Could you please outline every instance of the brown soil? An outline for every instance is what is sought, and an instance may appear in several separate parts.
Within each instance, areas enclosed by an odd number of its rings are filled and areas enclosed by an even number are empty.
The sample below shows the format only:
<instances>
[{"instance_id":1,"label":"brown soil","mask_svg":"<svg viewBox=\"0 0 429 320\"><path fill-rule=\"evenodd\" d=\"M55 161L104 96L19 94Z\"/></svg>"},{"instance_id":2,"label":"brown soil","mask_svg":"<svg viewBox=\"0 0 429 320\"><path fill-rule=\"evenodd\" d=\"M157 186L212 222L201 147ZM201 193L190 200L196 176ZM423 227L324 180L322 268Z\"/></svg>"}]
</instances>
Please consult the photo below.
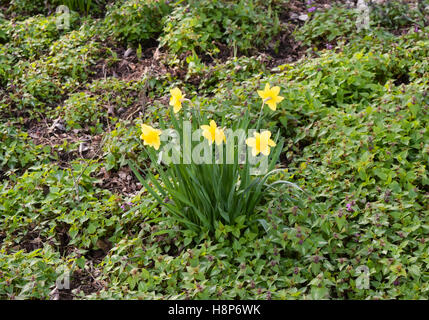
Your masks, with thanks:
<instances>
[{"instance_id":1,"label":"brown soil","mask_svg":"<svg viewBox=\"0 0 429 320\"><path fill-rule=\"evenodd\" d=\"M115 194L120 194L125 195L129 197L137 193L142 187L135 176L132 172L128 167L124 167L117 171L106 171L105 168L102 168L96 177L101 179L100 187L108 190Z\"/></svg>"},{"instance_id":2,"label":"brown soil","mask_svg":"<svg viewBox=\"0 0 429 320\"><path fill-rule=\"evenodd\" d=\"M97 280L97 279L101 273L101 271L93 266L93 263L89 263L84 270L80 269L75 270L71 276L69 289L60 289L62 290L54 289L51 293L51 299L56 300L72 300L76 297L73 291L77 294L82 292L87 295L98 292L102 289L107 289L107 283L101 280Z\"/></svg>"},{"instance_id":3,"label":"brown soil","mask_svg":"<svg viewBox=\"0 0 429 320\"><path fill-rule=\"evenodd\" d=\"M67 167L68 162L77 158L92 159L100 154L100 148L102 137L102 135L92 135L81 130L76 130L66 131L64 125L59 121L45 120L42 122L32 120L27 124L28 128L27 131L29 135L33 140L34 143L39 145L50 146L53 151L58 149L66 141L68 145L73 144L78 144L78 148L76 150L68 151L58 151L60 165Z\"/></svg>"},{"instance_id":4,"label":"brown soil","mask_svg":"<svg viewBox=\"0 0 429 320\"><path fill-rule=\"evenodd\" d=\"M149 72L153 75L162 75L168 72L173 76L179 76L179 71L169 68L162 63L161 59L164 54L161 51L157 46L153 46L143 49L140 56L138 58L137 49L121 47L111 40L106 43L106 47L115 52L118 58L118 60L109 66L109 62L102 58L91 70L94 74L93 79L98 79L110 77L114 77L119 78L125 81L129 81L142 79Z\"/></svg>"}]
</instances>

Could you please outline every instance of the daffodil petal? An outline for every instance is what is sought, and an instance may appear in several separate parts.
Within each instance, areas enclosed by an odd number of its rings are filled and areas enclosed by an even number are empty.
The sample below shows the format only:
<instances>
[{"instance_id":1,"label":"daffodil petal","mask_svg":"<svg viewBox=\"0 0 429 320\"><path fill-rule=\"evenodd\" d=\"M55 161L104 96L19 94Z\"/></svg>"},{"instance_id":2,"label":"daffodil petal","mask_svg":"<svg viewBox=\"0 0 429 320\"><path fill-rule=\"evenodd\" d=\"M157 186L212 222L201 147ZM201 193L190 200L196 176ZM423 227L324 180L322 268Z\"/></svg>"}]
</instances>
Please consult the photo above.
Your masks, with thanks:
<instances>
[{"instance_id":1,"label":"daffodil petal","mask_svg":"<svg viewBox=\"0 0 429 320\"><path fill-rule=\"evenodd\" d=\"M142 124L141 127L143 135L145 135L149 134L152 128L149 126L145 124Z\"/></svg>"},{"instance_id":2,"label":"daffodil petal","mask_svg":"<svg viewBox=\"0 0 429 320\"><path fill-rule=\"evenodd\" d=\"M210 145L211 144L213 143L213 138L211 134L209 133L211 132L204 132L203 135L208 141Z\"/></svg>"},{"instance_id":3,"label":"daffodil petal","mask_svg":"<svg viewBox=\"0 0 429 320\"><path fill-rule=\"evenodd\" d=\"M259 96L263 99L267 98L266 97L265 91L258 90L257 92Z\"/></svg>"},{"instance_id":4,"label":"daffodil petal","mask_svg":"<svg viewBox=\"0 0 429 320\"><path fill-rule=\"evenodd\" d=\"M174 103L173 109L174 113L176 113L180 111L182 107L181 103L176 103L175 105Z\"/></svg>"},{"instance_id":5,"label":"daffodil petal","mask_svg":"<svg viewBox=\"0 0 429 320\"><path fill-rule=\"evenodd\" d=\"M275 99L276 103L279 103L284 100L284 97L280 96L277 96Z\"/></svg>"},{"instance_id":6,"label":"daffodil petal","mask_svg":"<svg viewBox=\"0 0 429 320\"><path fill-rule=\"evenodd\" d=\"M280 87L276 86L275 86L271 88L271 93L272 91L273 95L277 96L280 92Z\"/></svg>"},{"instance_id":7,"label":"daffodil petal","mask_svg":"<svg viewBox=\"0 0 429 320\"><path fill-rule=\"evenodd\" d=\"M182 93L180 89L176 87L177 88L175 88L171 90L170 89L170 94L175 97L177 96L181 96L182 94Z\"/></svg>"},{"instance_id":8,"label":"daffodil petal","mask_svg":"<svg viewBox=\"0 0 429 320\"><path fill-rule=\"evenodd\" d=\"M270 101L269 99L266 103L271 110L275 111L276 109L276 103L272 98Z\"/></svg>"},{"instance_id":9,"label":"daffodil petal","mask_svg":"<svg viewBox=\"0 0 429 320\"><path fill-rule=\"evenodd\" d=\"M226 138L224 133L223 130L219 129L217 130L216 131L215 136L215 140L217 145L220 145L223 141L226 142Z\"/></svg>"},{"instance_id":10,"label":"daffodil petal","mask_svg":"<svg viewBox=\"0 0 429 320\"><path fill-rule=\"evenodd\" d=\"M270 147L267 146L261 150L261 153L266 156L268 156L270 152Z\"/></svg>"},{"instance_id":11,"label":"daffodil petal","mask_svg":"<svg viewBox=\"0 0 429 320\"><path fill-rule=\"evenodd\" d=\"M271 136L271 132L267 130L265 131L263 131L260 135L262 140L263 139L268 140Z\"/></svg>"},{"instance_id":12,"label":"daffodil petal","mask_svg":"<svg viewBox=\"0 0 429 320\"><path fill-rule=\"evenodd\" d=\"M256 139L254 138L247 138L249 139L245 139L247 140L245 141L248 146L251 147L255 147L256 145Z\"/></svg>"},{"instance_id":13,"label":"daffodil petal","mask_svg":"<svg viewBox=\"0 0 429 320\"><path fill-rule=\"evenodd\" d=\"M177 103L177 99L175 97L171 97L170 100L169 105L173 106L174 107Z\"/></svg>"},{"instance_id":14,"label":"daffodil petal","mask_svg":"<svg viewBox=\"0 0 429 320\"><path fill-rule=\"evenodd\" d=\"M259 150L255 149L257 148L252 148L252 154L253 156L257 156L259 154Z\"/></svg>"}]
</instances>

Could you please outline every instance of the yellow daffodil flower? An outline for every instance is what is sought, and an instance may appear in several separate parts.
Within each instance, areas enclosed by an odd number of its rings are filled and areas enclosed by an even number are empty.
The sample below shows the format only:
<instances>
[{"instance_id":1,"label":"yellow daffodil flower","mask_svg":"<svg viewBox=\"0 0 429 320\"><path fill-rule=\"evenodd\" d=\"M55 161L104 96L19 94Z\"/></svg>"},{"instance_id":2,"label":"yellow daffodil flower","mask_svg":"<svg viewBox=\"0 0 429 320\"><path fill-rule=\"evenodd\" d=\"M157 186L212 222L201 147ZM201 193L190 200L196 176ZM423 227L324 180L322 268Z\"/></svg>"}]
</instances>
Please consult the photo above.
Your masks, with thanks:
<instances>
[{"instance_id":1,"label":"yellow daffodil flower","mask_svg":"<svg viewBox=\"0 0 429 320\"><path fill-rule=\"evenodd\" d=\"M267 157L270 153L270 147L272 147L276 146L275 142L269 138L271 137L271 131L263 131L263 132L259 134L259 133L255 132L253 137L246 139L246 144L250 147L252 148L252 156L256 156L260 153L261 153Z\"/></svg>"},{"instance_id":2,"label":"yellow daffodil flower","mask_svg":"<svg viewBox=\"0 0 429 320\"><path fill-rule=\"evenodd\" d=\"M203 130L202 134L209 142L209 144L211 144L215 141L216 145L221 145L222 141L226 142L226 138L223 130L217 127L217 126L214 120L210 120L210 126L206 125L202 125L201 128Z\"/></svg>"},{"instance_id":3,"label":"yellow daffodil flower","mask_svg":"<svg viewBox=\"0 0 429 320\"><path fill-rule=\"evenodd\" d=\"M169 105L173 106L174 113L176 113L180 111L182 107L182 103L184 100L185 95L183 95L180 89L177 87L171 90L170 91L171 96Z\"/></svg>"},{"instance_id":4,"label":"yellow daffodil flower","mask_svg":"<svg viewBox=\"0 0 429 320\"><path fill-rule=\"evenodd\" d=\"M266 103L269 107L271 109L274 111L276 110L276 105L281 102L284 98L285 97L279 96L280 91L280 87L276 86L270 88L270 85L267 83L264 90L263 91L259 90L257 91L259 96L263 99L263 103Z\"/></svg>"},{"instance_id":5,"label":"yellow daffodil flower","mask_svg":"<svg viewBox=\"0 0 429 320\"><path fill-rule=\"evenodd\" d=\"M142 133L141 138L144 142L144 145L148 145L158 150L160 146L160 135L162 132L161 130L152 128L152 127L142 123L141 127Z\"/></svg>"}]
</instances>

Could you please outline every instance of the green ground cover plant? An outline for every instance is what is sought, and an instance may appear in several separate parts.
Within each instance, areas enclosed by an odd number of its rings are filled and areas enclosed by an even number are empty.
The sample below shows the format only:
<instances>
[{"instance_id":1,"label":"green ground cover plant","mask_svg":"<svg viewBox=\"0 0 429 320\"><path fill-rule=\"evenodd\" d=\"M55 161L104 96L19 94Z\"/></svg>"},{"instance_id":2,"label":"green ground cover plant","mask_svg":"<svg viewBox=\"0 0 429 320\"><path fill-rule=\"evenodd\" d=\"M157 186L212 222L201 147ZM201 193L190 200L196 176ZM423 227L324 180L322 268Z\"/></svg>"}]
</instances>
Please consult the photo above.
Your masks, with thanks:
<instances>
[{"instance_id":1,"label":"green ground cover plant","mask_svg":"<svg viewBox=\"0 0 429 320\"><path fill-rule=\"evenodd\" d=\"M216 55L220 52L217 43L233 47L235 51L247 52L256 47L264 47L280 30L279 21L275 12L262 8L260 4L255 1L244 1L232 2L220 0L214 1L191 1L185 6L177 6L170 15L166 16L161 44L168 46L173 53L182 53L188 50Z\"/></svg>"},{"instance_id":2,"label":"green ground cover plant","mask_svg":"<svg viewBox=\"0 0 429 320\"><path fill-rule=\"evenodd\" d=\"M10 124L0 124L0 139L1 143L0 152L0 173L9 173L19 169L24 169L31 165L48 161L50 150L49 146L44 148L42 146L34 145L28 136L28 134L16 128Z\"/></svg>"},{"instance_id":3,"label":"green ground cover plant","mask_svg":"<svg viewBox=\"0 0 429 320\"><path fill-rule=\"evenodd\" d=\"M62 5L67 6L71 12L73 11L88 15L89 14L100 14L101 8L107 4L107 1L103 0L11 0L9 1L5 0L1 1L8 4L7 13L14 14L18 18L32 15L37 14L47 14L56 10L56 8Z\"/></svg>"},{"instance_id":4,"label":"green ground cover plant","mask_svg":"<svg viewBox=\"0 0 429 320\"><path fill-rule=\"evenodd\" d=\"M56 29L55 7L66 2L13 0L0 2L0 106L0 299L340 299L429 299L429 131L429 52L428 1L390 1L370 6L370 29L357 31L355 10L341 2L324 3L301 1L162 1L140 0L68 2L72 8L70 30ZM182 133L182 119L189 120L194 128L216 124L212 144L224 147L228 129L241 127L269 131L276 146L270 149L272 176L249 176L245 165L185 165L174 167L158 161L166 141L158 141L157 131L173 128ZM277 86L282 100L273 106L268 91ZM70 290L58 288L57 280L70 276ZM247 186L255 187L252 197L245 197ZM209 141L207 132L198 142ZM257 140L246 147L251 151Z\"/></svg>"},{"instance_id":5,"label":"green ground cover plant","mask_svg":"<svg viewBox=\"0 0 429 320\"><path fill-rule=\"evenodd\" d=\"M161 32L163 27L162 22L163 17L169 14L171 8L167 3L169 2L164 0L158 1L134 0L136 1L130 1L120 2L111 5L106 16L105 23L108 30L113 33L114 36L120 40L133 45L144 44L145 41L155 40Z\"/></svg>"}]
</instances>

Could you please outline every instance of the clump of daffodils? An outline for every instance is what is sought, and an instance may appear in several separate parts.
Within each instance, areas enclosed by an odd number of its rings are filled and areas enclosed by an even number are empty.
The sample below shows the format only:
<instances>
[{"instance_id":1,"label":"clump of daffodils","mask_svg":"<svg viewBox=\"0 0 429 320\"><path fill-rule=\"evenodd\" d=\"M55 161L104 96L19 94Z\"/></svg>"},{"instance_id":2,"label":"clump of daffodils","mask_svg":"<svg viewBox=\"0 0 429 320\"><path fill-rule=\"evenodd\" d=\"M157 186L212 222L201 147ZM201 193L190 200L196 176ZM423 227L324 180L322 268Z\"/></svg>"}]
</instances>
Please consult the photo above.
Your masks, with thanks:
<instances>
[{"instance_id":1,"label":"clump of daffodils","mask_svg":"<svg viewBox=\"0 0 429 320\"><path fill-rule=\"evenodd\" d=\"M255 132L253 137L246 140L247 145L252 148L252 154L255 156L261 153L267 157L270 153L270 147L275 147L276 145L274 141L270 139L271 135L270 131L266 130L260 133ZM258 94L263 100L263 105L267 104L269 108L275 111L277 104L283 101L284 97L280 96L280 87L276 86L272 87L267 83L264 90L257 90ZM209 143L219 145L223 142L226 142L226 137L223 129L219 128L214 120L211 120L209 125L201 125L202 133ZM141 138L144 142L144 145L148 145L153 147L158 151L160 144L160 139L159 137L162 132L161 130L155 129L148 125L142 123L142 133ZM180 89L177 87L169 91L171 95L169 104L173 107L174 113L178 113L182 108L182 104L185 100L185 96Z\"/></svg>"},{"instance_id":2,"label":"clump of daffodils","mask_svg":"<svg viewBox=\"0 0 429 320\"><path fill-rule=\"evenodd\" d=\"M255 131L251 137L239 141L247 146L249 152L246 162L241 163L240 157L233 153L233 157L229 158L230 162L226 161L228 150L239 151L239 142L235 143L234 137L229 141L229 133L226 128L218 125L214 119L207 119L205 112L191 106L189 101L178 87L170 90L171 122L178 137L172 145L179 148L178 155L180 162L172 164L162 164L158 161L164 150L157 152L161 148L163 131L154 128L147 124L141 124L141 138L145 146L150 147L145 149L158 173L158 177L154 175L150 169L143 170L136 164L130 164L131 168L148 191L180 224L194 231L205 231L214 232L220 223L224 225L245 221L249 223L254 220L254 211L264 195L268 177L279 170L274 168L279 158L283 145L282 141L276 143L272 137L271 131L259 129L262 111ZM216 151L216 161L202 162L184 161L186 156L180 147L187 142L191 150L207 149ZM265 104L271 109L275 111L277 106L284 98L279 95L280 91L279 87L266 84L265 89L257 92L262 100L262 109ZM188 124L194 132L200 132L203 142L192 139L185 139L185 120L192 118ZM246 112L236 127L245 132L250 128L249 112ZM260 168L263 161L266 165L266 172L256 175L252 172L253 166ZM251 155L255 161L250 163ZM166 203L165 198L172 200ZM206 147L200 148L204 142ZM142 178L142 170L146 179ZM285 181L278 181L274 185Z\"/></svg>"}]
</instances>

